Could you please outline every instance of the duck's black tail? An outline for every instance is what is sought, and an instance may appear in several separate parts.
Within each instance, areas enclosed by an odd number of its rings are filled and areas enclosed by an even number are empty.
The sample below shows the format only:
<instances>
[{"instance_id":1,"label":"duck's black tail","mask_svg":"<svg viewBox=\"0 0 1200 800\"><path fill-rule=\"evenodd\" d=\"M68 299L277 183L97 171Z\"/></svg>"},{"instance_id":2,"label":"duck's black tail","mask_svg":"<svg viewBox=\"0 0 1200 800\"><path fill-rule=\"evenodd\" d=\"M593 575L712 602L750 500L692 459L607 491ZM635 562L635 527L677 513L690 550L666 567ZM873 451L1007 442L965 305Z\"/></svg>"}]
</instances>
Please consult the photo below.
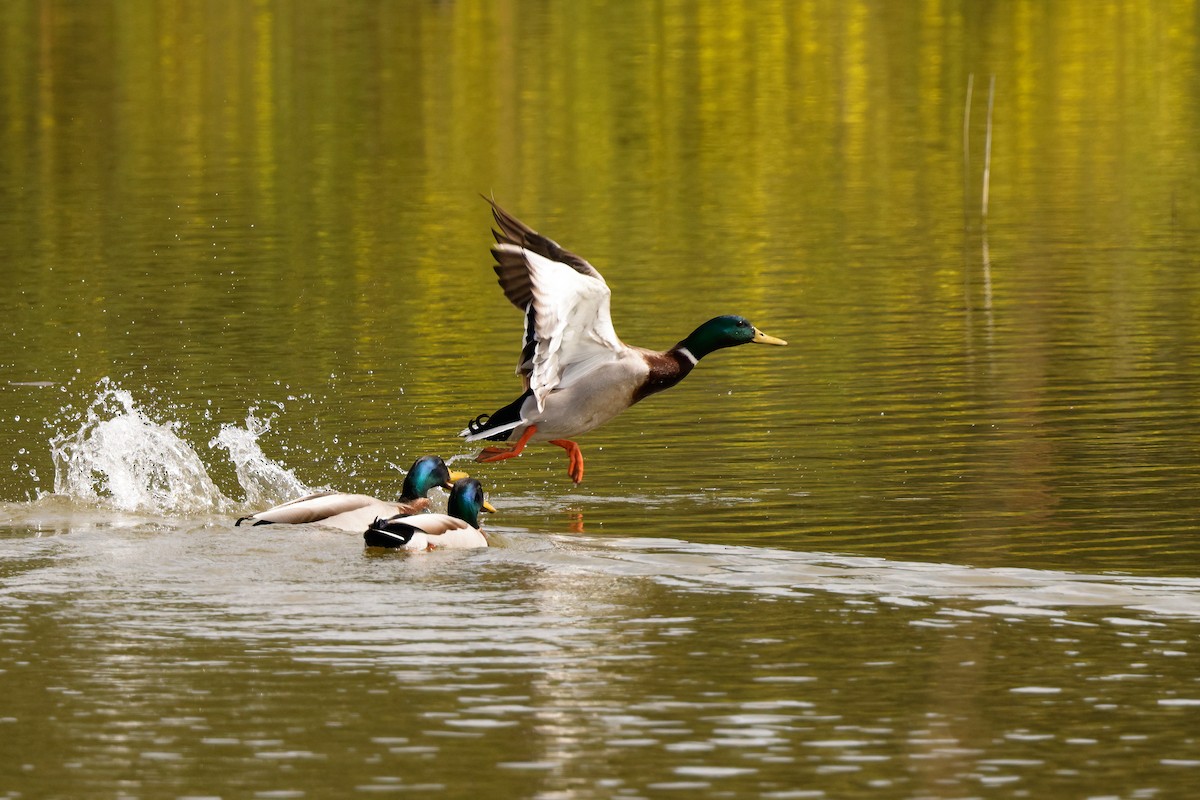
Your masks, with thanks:
<instances>
[{"instance_id":1,"label":"duck's black tail","mask_svg":"<svg viewBox=\"0 0 1200 800\"><path fill-rule=\"evenodd\" d=\"M493 441L507 441L510 437L513 430L522 424L521 410L525 400L532 395L532 390L528 390L511 403L491 414L481 414L469 423L467 428L460 432L460 436L465 437L469 442L483 439Z\"/></svg>"},{"instance_id":2,"label":"duck's black tail","mask_svg":"<svg viewBox=\"0 0 1200 800\"><path fill-rule=\"evenodd\" d=\"M364 533L364 542L367 547L399 548L407 545L418 531L416 527L400 522L377 518Z\"/></svg>"}]
</instances>

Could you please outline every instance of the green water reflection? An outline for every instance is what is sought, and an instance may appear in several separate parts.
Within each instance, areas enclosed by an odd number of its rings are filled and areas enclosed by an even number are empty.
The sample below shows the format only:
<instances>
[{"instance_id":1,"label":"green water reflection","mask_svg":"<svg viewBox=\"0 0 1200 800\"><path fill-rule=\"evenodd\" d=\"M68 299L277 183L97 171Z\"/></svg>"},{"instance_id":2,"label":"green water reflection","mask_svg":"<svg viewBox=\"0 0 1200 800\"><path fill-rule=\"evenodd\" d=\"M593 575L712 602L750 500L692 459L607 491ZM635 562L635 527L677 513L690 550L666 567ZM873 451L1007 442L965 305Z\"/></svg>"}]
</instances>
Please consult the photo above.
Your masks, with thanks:
<instances>
[{"instance_id":1,"label":"green water reflection","mask_svg":"<svg viewBox=\"0 0 1200 800\"><path fill-rule=\"evenodd\" d=\"M74 4L7 4L3 16L0 230L6 381L55 381L69 390L3 386L3 428L16 453L0 482L5 498L25 499L50 483L46 439L107 375L203 442L254 407L286 406L266 447L308 482L378 488L418 451L463 451L453 435L469 417L511 396L516 317L489 278L484 190L600 266L614 289L617 328L629 342L665 347L708 315L736 311L795 343L788 352L719 354L685 385L586 439L590 493L716 488L735 499L783 489L771 511L729 521L740 531L791 546L834 538L836 547L885 547L935 556L957 537L965 558L1091 555L1095 566L1195 571L1198 346L1196 12L1194 3L1056 4L541 4L464 2L336 5L143 3L109 14ZM501 490L558 484L558 451L486 471ZM987 120L984 76L996 75L989 221L979 214ZM663 509L649 524L693 537L711 535L681 508ZM970 122L964 137L965 87L974 75Z\"/></svg>"},{"instance_id":2,"label":"green water reflection","mask_svg":"<svg viewBox=\"0 0 1200 800\"><path fill-rule=\"evenodd\" d=\"M30 765L10 782L57 796L201 792L214 776L243 769L246 791L285 791L339 769L328 785L387 784L401 758L415 781L439 781L447 751L515 795L609 796L726 779L734 796L813 788L836 798L877 790L929 796L1066 794L1088 774L1087 790L1170 794L1192 784L1183 657L1142 657L1143 648L1186 654L1191 623L1081 634L1076 648L1051 621L939 635L918 612L888 608L860 627L855 604L824 595L775 621L741 596L707 595L694 615L715 640L687 646L666 635L652 670L599 670L588 677L601 721L524 683L453 693L414 678L427 702L412 703L379 665L310 663L307 639L228 643L172 616L166 629L116 638L111 664L128 665L146 704L128 710L123 672L88 681L73 666L104 646L87 626L117 623L128 597L81 589L124 543L119 524L87 527L90 505L29 506L55 482L49 440L76 429L105 377L198 450L222 491L237 501L244 492L213 436L252 413L272 422L260 445L305 483L387 494L417 453L468 454L454 434L472 417L512 398L519 320L490 273L487 194L600 268L614 291L614 325L627 342L665 348L711 315L739 312L792 346L714 354L687 381L583 439L588 482L571 488L557 448L477 470L501 510L497 523L536 536L583 528L591 534L1001 567L1198 577L1200 334L1200 10L1195 2L599 2L143 2L118 4L0 3L0 497L8 562L6 596L30 602L7 626L0 676L25 739L7 739L5 764ZM689 731L721 726L707 717L747 713L744 703L798 699L817 705L785 711L752 763L676 748L666 721L654 746L611 744L641 737L620 704L682 703ZM621 619L675 618L681 594L611 576L580 599L557 586L532 595L585 605L605 590L648 593L645 605L620 603L576 658L622 655ZM436 741L472 696L536 709L511 711L514 737L487 732L485 750ZM757 695L737 682L777 642L827 696ZM321 597L370 580L353 568L296 582ZM49 535L65 532L103 545L64 568ZM989 78L995 76L988 219L981 218ZM256 544L249 584L292 563ZM203 584L186 584L174 604L213 615ZM479 613L499 626L528 599L521 593ZM204 723L188 710L190 692L221 701ZM378 702L406 731L361 724ZM881 696L871 661L900 664ZM113 717L125 730L110 742L89 725ZM382 691L338 682L361 667ZM860 740L826 759L816 741ZM1043 745L1042 728L1066 719L1070 731ZM214 509L188 533L223 531ZM77 580L30 589L60 567ZM857 783L845 764L885 764ZM260 766L275 759L293 766L294 782ZM1152 680L1106 681L1154 664ZM74 626L80 591L97 611ZM311 724L334 732L328 740L290 732ZM709 714L706 691L737 695ZM562 577L571 559L528 568ZM524 665L558 690L573 681ZM549 777L535 775L545 759L570 765ZM919 757L947 737L953 756ZM59 749L82 775L53 770ZM261 697L251 717L238 717L244 696ZM1151 761L1143 784L1117 783ZM448 794L477 791L472 772ZM823 702L854 697L821 719ZM487 578L508 586L512 565ZM46 659L50 678L26 671Z\"/></svg>"}]
</instances>

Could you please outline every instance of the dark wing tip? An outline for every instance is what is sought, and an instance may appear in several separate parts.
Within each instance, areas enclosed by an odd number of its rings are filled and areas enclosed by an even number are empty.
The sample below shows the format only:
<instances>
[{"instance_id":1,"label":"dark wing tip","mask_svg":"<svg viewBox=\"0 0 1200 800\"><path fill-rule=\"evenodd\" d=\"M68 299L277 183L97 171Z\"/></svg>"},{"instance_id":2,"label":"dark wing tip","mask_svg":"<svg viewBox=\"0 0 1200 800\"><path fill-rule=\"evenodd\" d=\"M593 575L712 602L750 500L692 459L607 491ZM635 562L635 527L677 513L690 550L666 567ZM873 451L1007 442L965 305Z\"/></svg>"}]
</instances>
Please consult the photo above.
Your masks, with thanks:
<instances>
[{"instance_id":1,"label":"dark wing tip","mask_svg":"<svg viewBox=\"0 0 1200 800\"><path fill-rule=\"evenodd\" d=\"M537 232L498 205L494 198L481 195L491 205L494 219L498 228L492 230L493 235L498 243L515 245L532 251L548 259L566 264L582 274L600 278L599 272L583 258L567 250L551 239Z\"/></svg>"}]
</instances>

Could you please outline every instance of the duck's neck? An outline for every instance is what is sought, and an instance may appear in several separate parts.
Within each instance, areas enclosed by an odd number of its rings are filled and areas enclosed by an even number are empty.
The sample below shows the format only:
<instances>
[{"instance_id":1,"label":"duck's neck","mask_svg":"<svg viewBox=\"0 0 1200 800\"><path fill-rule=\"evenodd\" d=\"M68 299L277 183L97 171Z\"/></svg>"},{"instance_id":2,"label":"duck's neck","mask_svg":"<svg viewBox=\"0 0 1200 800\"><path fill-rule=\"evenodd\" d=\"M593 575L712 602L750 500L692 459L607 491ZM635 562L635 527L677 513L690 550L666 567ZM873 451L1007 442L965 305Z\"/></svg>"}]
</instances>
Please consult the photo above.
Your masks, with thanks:
<instances>
[{"instance_id":1,"label":"duck's neck","mask_svg":"<svg viewBox=\"0 0 1200 800\"><path fill-rule=\"evenodd\" d=\"M717 350L738 343L725 336L719 335L723 329L714 328L714 323L720 323L724 318L716 318L703 324L672 348L663 352L645 351L644 354L650 368L649 378L635 394L633 403L646 397L674 386L690 373L701 358Z\"/></svg>"},{"instance_id":2,"label":"duck's neck","mask_svg":"<svg viewBox=\"0 0 1200 800\"><path fill-rule=\"evenodd\" d=\"M408 503L412 503L419 499L422 499L424 493L420 492L416 484L414 471L410 471L405 477L398 500L399 502Z\"/></svg>"},{"instance_id":3,"label":"duck's neck","mask_svg":"<svg viewBox=\"0 0 1200 800\"><path fill-rule=\"evenodd\" d=\"M633 402L637 402L651 395L672 387L688 375L699 360L682 342L666 352L646 352L645 356L650 369L648 378L635 394Z\"/></svg>"},{"instance_id":4,"label":"duck's neck","mask_svg":"<svg viewBox=\"0 0 1200 800\"><path fill-rule=\"evenodd\" d=\"M450 503L447 509L448 514L461 520L475 528L479 528L479 509L467 503Z\"/></svg>"}]
</instances>

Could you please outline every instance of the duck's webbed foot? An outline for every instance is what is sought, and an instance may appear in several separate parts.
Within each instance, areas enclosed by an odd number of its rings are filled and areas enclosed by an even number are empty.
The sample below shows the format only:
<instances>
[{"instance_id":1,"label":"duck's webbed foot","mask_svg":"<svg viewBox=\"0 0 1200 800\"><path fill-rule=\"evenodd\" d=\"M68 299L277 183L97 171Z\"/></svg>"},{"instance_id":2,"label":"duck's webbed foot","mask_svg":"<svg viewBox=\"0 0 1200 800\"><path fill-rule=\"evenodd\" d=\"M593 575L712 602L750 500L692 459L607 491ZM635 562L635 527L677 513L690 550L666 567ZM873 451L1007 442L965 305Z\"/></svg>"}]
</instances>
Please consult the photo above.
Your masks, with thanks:
<instances>
[{"instance_id":1,"label":"duck's webbed foot","mask_svg":"<svg viewBox=\"0 0 1200 800\"><path fill-rule=\"evenodd\" d=\"M537 425L531 425L525 431L521 437L510 446L491 446L485 447L477 454L475 461L479 463L491 463L506 460L517 456L521 454L529 440L536 433Z\"/></svg>"},{"instance_id":2,"label":"duck's webbed foot","mask_svg":"<svg viewBox=\"0 0 1200 800\"><path fill-rule=\"evenodd\" d=\"M582 482L584 474L584 460L579 446L574 442L570 440L561 439L549 440L549 443L564 448L567 452L569 460L568 471L568 475L576 485Z\"/></svg>"}]
</instances>

